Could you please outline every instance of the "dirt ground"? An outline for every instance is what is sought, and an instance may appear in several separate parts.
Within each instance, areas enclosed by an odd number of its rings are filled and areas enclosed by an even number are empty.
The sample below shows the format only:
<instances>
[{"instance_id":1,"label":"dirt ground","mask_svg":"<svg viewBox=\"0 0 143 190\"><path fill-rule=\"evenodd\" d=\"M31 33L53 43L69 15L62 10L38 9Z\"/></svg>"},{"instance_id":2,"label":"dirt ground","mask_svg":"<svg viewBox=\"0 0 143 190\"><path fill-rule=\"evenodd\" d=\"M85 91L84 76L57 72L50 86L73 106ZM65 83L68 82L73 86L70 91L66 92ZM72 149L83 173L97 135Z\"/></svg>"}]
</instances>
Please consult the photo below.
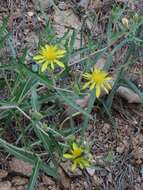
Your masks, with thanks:
<instances>
[{"instance_id":1,"label":"dirt ground","mask_svg":"<svg viewBox=\"0 0 143 190\"><path fill-rule=\"evenodd\" d=\"M101 113L100 109L94 109L97 115L96 122L89 125L87 132L87 140L92 143L92 152L95 162L96 167L85 171L78 170L74 175L68 171L69 163L62 163L60 171L62 178L61 182L56 183L52 178L41 172L37 182L37 190L54 190L59 189L84 190L143 190L143 107L139 104L130 104L120 97L116 96L114 102L113 101L112 112L117 127L113 128L111 124ZM0 23L5 16L9 16L8 31L12 32L13 43L20 56L25 47L28 47L31 57L36 52L35 45L39 40L37 32L40 28L45 26L45 20L39 13L39 6L34 1L26 0L0 0ZM100 14L107 14L107 16L111 9L113 1L96 1L96 3L92 1L59 1L56 5L59 9L61 14L46 0L41 0L41 5L43 9L49 16L49 18L55 27L58 35L61 36L65 32L65 28L73 27L77 29L81 24L81 17L85 14L86 9L100 11ZM1 152L0 155L0 190L27 190L29 177L32 171L32 166L7 155ZM92 37L96 40L96 38L104 38L104 21L101 26L90 26L91 23L88 23ZM142 62L139 62L133 72L138 75L135 81L141 90L143 89L143 79ZM0 51L0 57L3 58L6 53L10 51L8 46ZM13 143L13 132L9 132L5 139ZM66 17L64 23L62 18L70 14L69 21ZM32 61L29 56L27 58L27 64ZM131 1L127 1L130 6L135 6ZM143 3L135 5L141 9ZM79 46L79 42L77 38L77 47Z\"/></svg>"}]
</instances>

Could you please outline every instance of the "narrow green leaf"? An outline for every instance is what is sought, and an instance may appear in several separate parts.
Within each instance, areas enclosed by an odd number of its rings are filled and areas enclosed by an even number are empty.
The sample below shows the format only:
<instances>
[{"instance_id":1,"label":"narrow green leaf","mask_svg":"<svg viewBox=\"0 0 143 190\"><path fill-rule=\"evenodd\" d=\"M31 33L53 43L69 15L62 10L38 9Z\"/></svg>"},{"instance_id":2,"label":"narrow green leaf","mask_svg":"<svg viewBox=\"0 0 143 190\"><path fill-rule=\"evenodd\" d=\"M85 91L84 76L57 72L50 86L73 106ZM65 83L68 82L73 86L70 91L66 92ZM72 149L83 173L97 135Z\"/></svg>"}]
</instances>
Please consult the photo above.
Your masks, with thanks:
<instances>
[{"instance_id":1,"label":"narrow green leaf","mask_svg":"<svg viewBox=\"0 0 143 190\"><path fill-rule=\"evenodd\" d=\"M34 78L39 80L47 86L50 87L52 87L52 81L50 80L45 76L40 75L37 73L36 73L29 69L24 65L20 65L20 66L25 72L33 77L34 77Z\"/></svg>"},{"instance_id":2,"label":"narrow green leaf","mask_svg":"<svg viewBox=\"0 0 143 190\"><path fill-rule=\"evenodd\" d=\"M31 175L28 187L28 190L34 190L34 188L38 175L41 163L39 158L38 160L37 158L37 160L33 169L32 175Z\"/></svg>"},{"instance_id":3,"label":"narrow green leaf","mask_svg":"<svg viewBox=\"0 0 143 190\"><path fill-rule=\"evenodd\" d=\"M134 83L127 79L124 79L125 82L128 86L130 88L136 93L138 94L143 104L143 94Z\"/></svg>"},{"instance_id":4,"label":"narrow green leaf","mask_svg":"<svg viewBox=\"0 0 143 190\"><path fill-rule=\"evenodd\" d=\"M7 65L2 65L0 66L0 70L7 70L16 69L17 64L5 64Z\"/></svg>"},{"instance_id":5,"label":"narrow green leaf","mask_svg":"<svg viewBox=\"0 0 143 190\"><path fill-rule=\"evenodd\" d=\"M0 147L4 148L5 150L19 159L29 163L33 165L35 164L35 160L37 160L37 156L32 153L25 150L21 148L19 148L15 146L8 143L0 138ZM56 180L58 177L57 170L53 167L48 166L47 164L41 161L41 169L49 175L55 178Z\"/></svg>"}]
</instances>

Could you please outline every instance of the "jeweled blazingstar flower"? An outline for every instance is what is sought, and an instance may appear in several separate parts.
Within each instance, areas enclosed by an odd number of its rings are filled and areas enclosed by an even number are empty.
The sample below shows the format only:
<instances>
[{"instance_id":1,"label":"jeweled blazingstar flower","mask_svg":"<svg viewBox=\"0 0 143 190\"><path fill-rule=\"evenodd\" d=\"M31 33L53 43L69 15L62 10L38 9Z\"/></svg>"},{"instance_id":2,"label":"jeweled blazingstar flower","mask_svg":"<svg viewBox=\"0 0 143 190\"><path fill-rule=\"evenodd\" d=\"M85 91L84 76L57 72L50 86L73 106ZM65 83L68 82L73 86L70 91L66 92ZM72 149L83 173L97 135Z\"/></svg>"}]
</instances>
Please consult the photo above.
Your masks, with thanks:
<instances>
[{"instance_id":1,"label":"jeweled blazingstar flower","mask_svg":"<svg viewBox=\"0 0 143 190\"><path fill-rule=\"evenodd\" d=\"M93 69L92 68L91 73L87 73L83 74L83 77L87 80L88 80L83 87L83 89L85 89L89 87L91 91L92 90L95 88L96 88L96 95L97 99L99 97L101 93L101 89L105 90L105 91L108 95L109 91L110 90L112 89L111 82L110 84L112 77L109 77L107 72L101 69Z\"/></svg>"},{"instance_id":2,"label":"jeweled blazingstar flower","mask_svg":"<svg viewBox=\"0 0 143 190\"><path fill-rule=\"evenodd\" d=\"M70 152L71 153L66 153L62 156L64 156L64 158L70 159L73 163L71 168L73 172L77 167L80 167L82 169L90 166L90 164L88 160L87 161L87 157L86 159L84 155L85 150L83 148L79 147L77 147L79 146L75 143L72 144L72 148Z\"/></svg>"},{"instance_id":3,"label":"jeweled blazingstar flower","mask_svg":"<svg viewBox=\"0 0 143 190\"><path fill-rule=\"evenodd\" d=\"M33 57L34 61L37 62L37 63L42 65L41 67L41 71L43 72L50 66L53 71L55 69L55 65L57 65L63 68L65 67L64 63L59 60L61 58L65 55L66 51L64 50L59 49L57 45L45 45L45 47L41 47L40 51L38 52L40 53Z\"/></svg>"}]
</instances>

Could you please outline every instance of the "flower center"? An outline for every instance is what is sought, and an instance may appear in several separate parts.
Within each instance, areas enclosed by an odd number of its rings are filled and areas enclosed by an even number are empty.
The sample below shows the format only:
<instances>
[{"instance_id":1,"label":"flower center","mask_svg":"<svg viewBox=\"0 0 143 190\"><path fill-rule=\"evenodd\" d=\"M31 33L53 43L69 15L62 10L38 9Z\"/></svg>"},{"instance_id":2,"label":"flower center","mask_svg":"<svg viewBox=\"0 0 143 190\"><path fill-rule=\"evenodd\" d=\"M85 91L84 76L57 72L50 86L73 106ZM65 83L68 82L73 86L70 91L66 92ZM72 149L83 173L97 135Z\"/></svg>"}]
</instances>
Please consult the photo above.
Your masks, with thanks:
<instances>
[{"instance_id":1,"label":"flower center","mask_svg":"<svg viewBox=\"0 0 143 190\"><path fill-rule=\"evenodd\" d=\"M55 58L56 60L57 55L54 47L49 47L43 52L43 56L44 56L46 60L53 61Z\"/></svg>"},{"instance_id":2,"label":"flower center","mask_svg":"<svg viewBox=\"0 0 143 190\"><path fill-rule=\"evenodd\" d=\"M72 152L73 156L77 157L81 156L82 153L81 149L77 149L73 151Z\"/></svg>"},{"instance_id":3,"label":"flower center","mask_svg":"<svg viewBox=\"0 0 143 190\"><path fill-rule=\"evenodd\" d=\"M105 77L103 73L93 73L91 79L93 81L97 84L100 85L104 83Z\"/></svg>"}]
</instances>

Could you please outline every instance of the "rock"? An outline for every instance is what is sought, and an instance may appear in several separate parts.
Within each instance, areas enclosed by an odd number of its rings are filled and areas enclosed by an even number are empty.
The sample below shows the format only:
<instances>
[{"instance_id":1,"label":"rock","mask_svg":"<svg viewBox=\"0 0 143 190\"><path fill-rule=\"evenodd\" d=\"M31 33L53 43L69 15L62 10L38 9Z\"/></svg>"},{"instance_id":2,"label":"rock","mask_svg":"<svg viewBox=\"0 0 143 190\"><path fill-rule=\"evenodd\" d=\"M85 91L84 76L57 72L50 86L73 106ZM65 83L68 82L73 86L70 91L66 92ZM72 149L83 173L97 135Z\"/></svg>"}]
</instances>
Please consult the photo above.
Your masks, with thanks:
<instances>
[{"instance_id":1,"label":"rock","mask_svg":"<svg viewBox=\"0 0 143 190\"><path fill-rule=\"evenodd\" d=\"M59 11L60 10L55 10L54 19L54 20L56 23L57 24L61 25L65 27L71 27L75 29L79 29L77 28L81 27L81 23L78 18L71 9L67 9L69 10Z\"/></svg>"},{"instance_id":2,"label":"rock","mask_svg":"<svg viewBox=\"0 0 143 190\"><path fill-rule=\"evenodd\" d=\"M55 9L54 20L53 25L57 34L58 37L62 37L67 31L68 28L78 29L81 28L81 23L77 16L74 13L71 9L69 9L67 10L62 11L56 10ZM76 37L75 44L74 44L76 49L79 48L80 48L80 37L79 33ZM72 31L68 33L69 38L72 34Z\"/></svg>"},{"instance_id":3,"label":"rock","mask_svg":"<svg viewBox=\"0 0 143 190\"><path fill-rule=\"evenodd\" d=\"M15 158L12 158L12 159L9 163L10 170L16 172L20 173L26 176L30 176L32 172L32 165L29 164L23 161L19 160Z\"/></svg>"},{"instance_id":4,"label":"rock","mask_svg":"<svg viewBox=\"0 0 143 190\"><path fill-rule=\"evenodd\" d=\"M8 175L8 172L4 170L0 169L0 180Z\"/></svg>"},{"instance_id":5,"label":"rock","mask_svg":"<svg viewBox=\"0 0 143 190\"><path fill-rule=\"evenodd\" d=\"M89 4L89 0L82 0L79 2L79 6L80 6L86 9L87 8Z\"/></svg>"},{"instance_id":6,"label":"rock","mask_svg":"<svg viewBox=\"0 0 143 190\"><path fill-rule=\"evenodd\" d=\"M95 172L95 168L86 168L87 171L90 176L93 176Z\"/></svg>"},{"instance_id":7,"label":"rock","mask_svg":"<svg viewBox=\"0 0 143 190\"><path fill-rule=\"evenodd\" d=\"M17 176L12 179L12 183L14 186L18 186L27 184L28 183L28 179L23 177Z\"/></svg>"},{"instance_id":8,"label":"rock","mask_svg":"<svg viewBox=\"0 0 143 190\"><path fill-rule=\"evenodd\" d=\"M141 99L140 99L139 95L129 88L121 86L117 89L117 94L124 99L129 103L141 103Z\"/></svg>"},{"instance_id":9,"label":"rock","mask_svg":"<svg viewBox=\"0 0 143 190\"><path fill-rule=\"evenodd\" d=\"M3 181L5 182L0 182L0 190L11 190L11 183L8 181Z\"/></svg>"},{"instance_id":10,"label":"rock","mask_svg":"<svg viewBox=\"0 0 143 190\"><path fill-rule=\"evenodd\" d=\"M48 185L53 186L55 185L55 182L52 180L53 179L45 175L42 176L42 181L44 185L47 185L50 186Z\"/></svg>"}]
</instances>

